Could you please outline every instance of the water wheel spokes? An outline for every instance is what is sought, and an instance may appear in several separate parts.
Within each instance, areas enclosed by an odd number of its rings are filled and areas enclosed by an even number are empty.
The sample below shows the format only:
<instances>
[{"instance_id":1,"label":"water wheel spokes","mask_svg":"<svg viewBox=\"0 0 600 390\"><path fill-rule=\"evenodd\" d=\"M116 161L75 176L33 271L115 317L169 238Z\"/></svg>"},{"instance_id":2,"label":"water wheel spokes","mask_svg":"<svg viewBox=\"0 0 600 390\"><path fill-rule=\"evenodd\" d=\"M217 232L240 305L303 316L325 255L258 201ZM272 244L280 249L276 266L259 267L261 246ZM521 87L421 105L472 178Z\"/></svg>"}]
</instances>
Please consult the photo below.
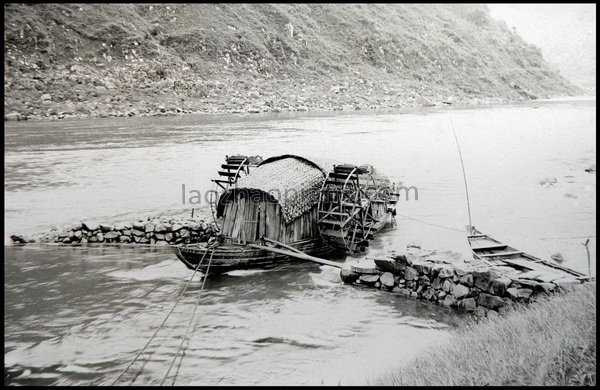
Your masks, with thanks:
<instances>
[{"instance_id":1,"label":"water wheel spokes","mask_svg":"<svg viewBox=\"0 0 600 390\"><path fill-rule=\"evenodd\" d=\"M332 245L350 252L360 251L368 244L367 240L371 229L367 224L370 205L370 199L361 187L359 175L360 169L353 165L337 165L327 176L320 193L319 210L319 230L322 237Z\"/></svg>"}]
</instances>

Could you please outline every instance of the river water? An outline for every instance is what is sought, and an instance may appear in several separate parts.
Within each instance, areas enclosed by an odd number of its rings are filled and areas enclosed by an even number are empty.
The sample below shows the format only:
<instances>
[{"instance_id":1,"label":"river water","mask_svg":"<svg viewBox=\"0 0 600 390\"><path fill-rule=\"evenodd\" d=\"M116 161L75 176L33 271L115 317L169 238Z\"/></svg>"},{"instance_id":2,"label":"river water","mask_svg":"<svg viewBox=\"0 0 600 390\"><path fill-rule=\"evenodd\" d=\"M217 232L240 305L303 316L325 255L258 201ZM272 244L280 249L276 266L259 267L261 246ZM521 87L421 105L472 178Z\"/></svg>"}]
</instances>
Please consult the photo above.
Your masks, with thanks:
<instances>
[{"instance_id":1,"label":"river water","mask_svg":"<svg viewBox=\"0 0 600 390\"><path fill-rule=\"evenodd\" d=\"M157 214L190 214L189 190L206 191L225 154L258 154L264 157L286 153L329 158L345 162L374 164L397 183L418 189L418 200L412 192L398 203L397 226L381 233L372 244L370 255L403 250L412 242L457 261L470 255L464 232L468 221L464 183L452 126L456 131L465 164L473 225L519 249L544 258L560 252L567 266L587 273L587 259L582 237L591 236L590 249L594 275L596 252L596 174L584 170L596 165L595 99L560 99L482 108L435 108L396 113L349 113L335 115L197 116L5 123L5 245L10 234L29 234L87 219L114 223ZM264 271L238 271L208 279L202 292L198 276L149 349L147 364L134 364L129 372L140 372L134 384L160 384L184 335L197 297L200 303L183 347L184 358L173 365L177 385L246 384L360 384L411 359L418 352L446 341L452 328L464 324L464 318L448 309L375 291L342 285L335 270L311 264L290 263ZM132 360L154 332L193 273L178 262L168 248L5 246L5 368L14 384L110 384ZM203 203L194 210L209 216L208 207Z\"/></svg>"}]
</instances>

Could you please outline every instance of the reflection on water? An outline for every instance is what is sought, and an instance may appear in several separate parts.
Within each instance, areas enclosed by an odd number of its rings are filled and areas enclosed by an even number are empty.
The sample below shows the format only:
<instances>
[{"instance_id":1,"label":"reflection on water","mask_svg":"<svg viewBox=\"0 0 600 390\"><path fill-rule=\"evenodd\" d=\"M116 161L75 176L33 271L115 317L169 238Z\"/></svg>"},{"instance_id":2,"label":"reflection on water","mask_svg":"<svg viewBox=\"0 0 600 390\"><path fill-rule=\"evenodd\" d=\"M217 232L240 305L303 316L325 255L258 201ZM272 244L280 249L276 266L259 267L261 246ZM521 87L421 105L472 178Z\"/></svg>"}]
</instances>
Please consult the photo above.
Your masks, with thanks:
<instances>
[{"instance_id":1,"label":"reflection on water","mask_svg":"<svg viewBox=\"0 0 600 390\"><path fill-rule=\"evenodd\" d=\"M462 175L449 117L456 129L465 162L474 225L521 250L546 258L560 251L566 265L587 273L587 259L579 237L595 235L596 174L584 171L595 163L595 101L541 101L530 104L474 109L432 110L402 114L348 114L333 116L295 116L138 118L5 124L5 242L12 233L31 233L89 218L104 221L126 220L154 213L190 212L190 205L181 205L181 185L202 191L210 189L209 184L225 154L258 154L265 157L286 153L327 157L344 162L370 163L384 171L392 181L419 188L419 200L399 201L397 225L377 236L369 249L372 257L392 249L403 251L410 242L437 251L440 256L459 259L470 254L463 230L468 221ZM370 290L340 285L336 270L295 262L267 270L231 272L208 279L205 291L199 292L201 279L197 277L151 349L152 354L136 384L159 384L177 349L197 296L201 301L177 378L177 384L354 384L407 360L428 344L442 342L448 335L448 328L461 322L454 313L436 306ZM109 384L131 360L161 322L191 274L167 248L73 248L47 247L5 247L5 363L15 384ZM590 244L593 265L596 257L595 236Z\"/></svg>"}]
</instances>

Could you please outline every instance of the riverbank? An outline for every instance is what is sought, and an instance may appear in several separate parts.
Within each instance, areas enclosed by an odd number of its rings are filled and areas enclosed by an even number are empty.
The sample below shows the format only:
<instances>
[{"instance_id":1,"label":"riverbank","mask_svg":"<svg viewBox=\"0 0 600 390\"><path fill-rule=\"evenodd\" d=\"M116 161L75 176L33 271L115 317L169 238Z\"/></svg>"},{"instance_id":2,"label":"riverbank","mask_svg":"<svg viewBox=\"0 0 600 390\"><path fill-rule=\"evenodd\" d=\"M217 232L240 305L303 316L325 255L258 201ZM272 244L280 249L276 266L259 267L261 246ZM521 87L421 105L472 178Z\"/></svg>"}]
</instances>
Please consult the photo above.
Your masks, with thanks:
<instances>
[{"instance_id":1,"label":"riverbank","mask_svg":"<svg viewBox=\"0 0 600 390\"><path fill-rule=\"evenodd\" d=\"M536 97L504 97L498 96L480 97L434 93L420 94L416 91L402 93L387 85L385 81L371 82L369 88L361 88L360 84L366 82L361 79L352 81L352 86L346 81L334 84L329 89L319 86L303 84L297 88L285 82L264 84L249 91L243 86L236 88L221 87L229 93L219 95L215 94L210 98L192 98L180 99L161 96L161 100L154 100L144 95L141 91L122 94L118 92L101 94L106 97L100 103L94 98L73 102L52 102L52 94L47 94L47 100L42 102L45 109L32 109L25 107L18 110L5 111L4 121L80 119L122 117L175 116L189 114L249 114L299 112L341 112L397 110L441 106L470 106L515 103L534 100ZM177 81L166 82L165 91L174 89Z\"/></svg>"},{"instance_id":2,"label":"riverbank","mask_svg":"<svg viewBox=\"0 0 600 390\"><path fill-rule=\"evenodd\" d=\"M438 385L470 386L475 385L538 385L551 386L574 385L596 385L596 282L574 286L567 291L538 298L534 305L516 306L508 310L503 316L478 323L473 323L464 328L456 330L452 339L443 346L437 346L435 350L429 349L413 361L395 371L371 380L371 384L384 385L407 385L411 386Z\"/></svg>"}]
</instances>

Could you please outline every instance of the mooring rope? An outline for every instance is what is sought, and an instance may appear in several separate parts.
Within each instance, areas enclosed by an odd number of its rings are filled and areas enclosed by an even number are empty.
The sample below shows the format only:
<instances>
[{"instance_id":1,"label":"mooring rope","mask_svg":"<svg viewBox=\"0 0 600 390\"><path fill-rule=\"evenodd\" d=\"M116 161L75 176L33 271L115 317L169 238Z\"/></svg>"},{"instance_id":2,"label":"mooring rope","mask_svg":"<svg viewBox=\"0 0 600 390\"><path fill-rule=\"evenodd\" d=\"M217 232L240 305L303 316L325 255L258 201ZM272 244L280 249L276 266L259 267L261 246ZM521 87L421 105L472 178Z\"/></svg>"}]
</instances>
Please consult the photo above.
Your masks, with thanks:
<instances>
[{"instance_id":1,"label":"mooring rope","mask_svg":"<svg viewBox=\"0 0 600 390\"><path fill-rule=\"evenodd\" d=\"M588 235L586 236L581 236L563 237L541 237L540 239L544 240L553 239L573 239L592 238L596 238L596 235Z\"/></svg>"},{"instance_id":2,"label":"mooring rope","mask_svg":"<svg viewBox=\"0 0 600 390\"><path fill-rule=\"evenodd\" d=\"M201 296L199 296L196 302L189 322L183 337L174 357L167 371L160 384L161 387L166 380L177 358L185 340L186 340L192 325L198 307L200 302ZM214 250L212 250L207 267L200 290L201 292L204 288L204 286L209 274L210 265L211 265L214 253ZM183 355L180 361L171 385L174 386L183 358Z\"/></svg>"},{"instance_id":3,"label":"mooring rope","mask_svg":"<svg viewBox=\"0 0 600 390\"><path fill-rule=\"evenodd\" d=\"M171 308L169 312L160 325L148 341L135 357L113 382L112 385L114 386L129 369L137 360L143 353L158 333L163 327L167 320L174 310L186 291L198 270L208 251L207 249L204 254L202 258L199 262L194 272L182 291L174 304ZM147 363L147 359L145 359L143 364L129 384L130 386L135 381Z\"/></svg>"},{"instance_id":4,"label":"mooring rope","mask_svg":"<svg viewBox=\"0 0 600 390\"><path fill-rule=\"evenodd\" d=\"M173 379L172 386L174 386L180 370L182 364L183 358L185 354L185 350L183 350L182 355L180 359ZM211 257L209 260L209 262L206 273L206 275L207 277L209 272L211 261L212 263L212 254ZM206 282L206 278L205 278L202 285L201 290L204 288L204 283Z\"/></svg>"},{"instance_id":5,"label":"mooring rope","mask_svg":"<svg viewBox=\"0 0 600 390\"><path fill-rule=\"evenodd\" d=\"M459 143L453 124L452 119L448 112L448 117L449 117L453 133L456 143L461 164L464 182L466 197L468 214L469 222L469 234L473 233L472 232L472 226L471 213L469 195L465 170L464 163Z\"/></svg>"},{"instance_id":6,"label":"mooring rope","mask_svg":"<svg viewBox=\"0 0 600 390\"><path fill-rule=\"evenodd\" d=\"M459 229L445 226L429 222L415 218L400 214L397 214L397 215L414 221L433 226L453 231L464 233L464 230Z\"/></svg>"}]
</instances>

